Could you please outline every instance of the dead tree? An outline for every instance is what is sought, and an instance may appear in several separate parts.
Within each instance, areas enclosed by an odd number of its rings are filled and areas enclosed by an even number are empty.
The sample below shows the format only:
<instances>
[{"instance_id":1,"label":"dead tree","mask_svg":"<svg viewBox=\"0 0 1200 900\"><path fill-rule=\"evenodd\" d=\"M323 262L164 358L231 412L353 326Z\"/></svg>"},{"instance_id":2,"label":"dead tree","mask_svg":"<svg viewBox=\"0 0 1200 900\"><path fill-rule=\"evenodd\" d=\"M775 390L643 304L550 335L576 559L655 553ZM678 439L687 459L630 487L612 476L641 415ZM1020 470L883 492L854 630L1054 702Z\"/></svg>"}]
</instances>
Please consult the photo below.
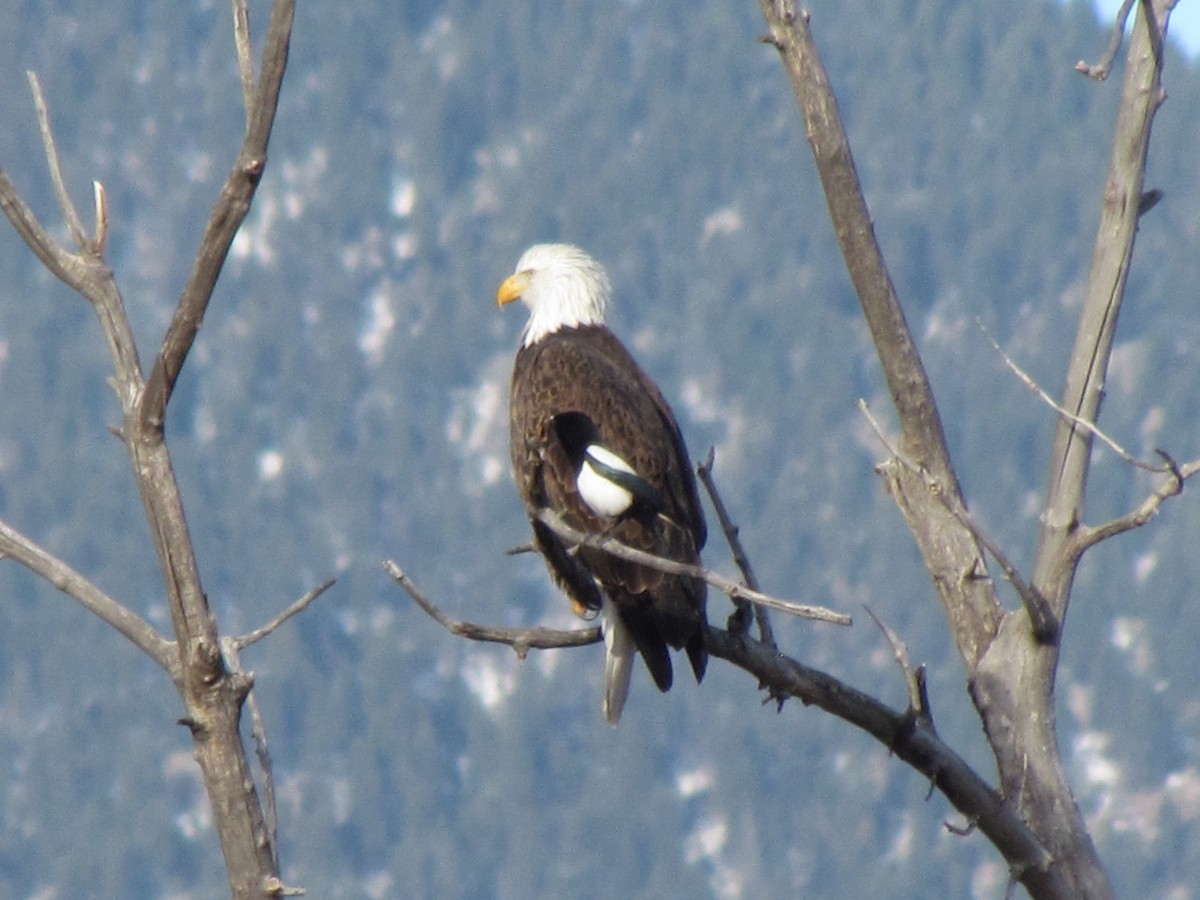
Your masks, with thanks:
<instances>
[{"instance_id":1,"label":"dead tree","mask_svg":"<svg viewBox=\"0 0 1200 900\"><path fill-rule=\"evenodd\" d=\"M105 256L109 216L102 184L94 182L94 223L89 231L70 199L57 158L46 102L35 74L29 74L49 168L59 206L74 247L59 246L49 235L0 169L0 206L27 245L49 271L85 298L96 312L112 363L111 383L120 405L120 423L111 429L127 452L152 535L174 632L170 638L159 633L149 622L7 523L0 523L0 554L25 566L117 629L169 675L184 705L180 722L190 729L226 865L232 896L239 899L275 897L293 892L280 881L268 757L259 722L255 726L263 789L261 797L238 726L248 699L253 712L253 675L240 669L237 651L267 634L318 596L331 582L314 589L266 627L241 637L222 636L203 587L164 430L167 409L177 380L199 330L234 236L247 214L266 167L268 146L288 55L294 8L293 0L274 0L256 74L246 0L233 0L234 31L246 119L243 142L210 215L189 276L147 377L141 362L119 288Z\"/></svg>"},{"instance_id":2,"label":"dead tree","mask_svg":"<svg viewBox=\"0 0 1200 900\"><path fill-rule=\"evenodd\" d=\"M810 32L808 17L792 0L759 0L769 30L762 41L777 48L798 101L835 232L880 361L899 425L894 439L863 405L889 457L877 470L913 534L968 675L967 688L995 761L998 783L970 767L936 732L921 669L910 662L902 639L884 627L907 686L908 706L903 712L779 652L760 606L758 637L750 636L750 618L741 608L724 629L711 627L706 634L708 652L753 674L772 699L798 698L859 726L924 775L1004 856L1012 876L1035 898L1110 898L1114 893L1068 783L1058 748L1053 698L1060 643L1077 566L1089 547L1143 524L1200 469L1200 460L1179 465L1163 451L1156 462L1137 461L1097 428L1100 402L1139 217L1158 199L1142 187L1153 116L1165 97L1161 84L1163 40L1173 0L1139 0L1085 301L1060 400L1040 391L1058 420L1040 518L1041 532L1031 573L1022 573L973 520L948 450L938 407L877 242L837 106ZM1158 473L1158 486L1136 509L1107 523L1088 525L1084 513L1089 458L1096 439L1106 442L1131 464ZM521 655L534 647L573 646L599 639L598 629L571 632L493 628L458 621L433 604L397 565L388 562L388 570L419 604L456 635L511 644ZM1123 6L1109 51L1097 66L1077 66L1086 75L1103 81L1118 49L1132 0ZM751 587L753 578L718 498L709 486L723 525ZM1011 608L1002 603L993 566L1021 600ZM568 541L594 543L544 517ZM624 555L627 549L609 544L608 551Z\"/></svg>"}]
</instances>

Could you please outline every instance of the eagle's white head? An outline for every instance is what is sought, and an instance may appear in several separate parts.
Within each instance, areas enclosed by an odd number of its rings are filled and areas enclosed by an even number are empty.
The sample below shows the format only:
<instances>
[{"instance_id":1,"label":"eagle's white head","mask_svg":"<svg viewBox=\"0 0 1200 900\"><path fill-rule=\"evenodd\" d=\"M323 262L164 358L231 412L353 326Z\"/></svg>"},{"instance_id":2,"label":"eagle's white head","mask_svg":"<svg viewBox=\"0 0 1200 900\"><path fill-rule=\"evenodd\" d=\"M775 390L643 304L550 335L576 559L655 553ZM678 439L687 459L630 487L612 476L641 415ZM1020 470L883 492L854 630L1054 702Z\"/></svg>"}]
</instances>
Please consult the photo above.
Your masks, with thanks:
<instances>
[{"instance_id":1,"label":"eagle's white head","mask_svg":"<svg viewBox=\"0 0 1200 900\"><path fill-rule=\"evenodd\" d=\"M514 273L502 282L497 293L497 301L500 306L520 298L530 311L530 317L523 333L522 344L527 347L546 335L565 327L604 324L610 292L610 285L603 267L582 250L569 244L538 244L527 249L519 259Z\"/></svg>"}]
</instances>

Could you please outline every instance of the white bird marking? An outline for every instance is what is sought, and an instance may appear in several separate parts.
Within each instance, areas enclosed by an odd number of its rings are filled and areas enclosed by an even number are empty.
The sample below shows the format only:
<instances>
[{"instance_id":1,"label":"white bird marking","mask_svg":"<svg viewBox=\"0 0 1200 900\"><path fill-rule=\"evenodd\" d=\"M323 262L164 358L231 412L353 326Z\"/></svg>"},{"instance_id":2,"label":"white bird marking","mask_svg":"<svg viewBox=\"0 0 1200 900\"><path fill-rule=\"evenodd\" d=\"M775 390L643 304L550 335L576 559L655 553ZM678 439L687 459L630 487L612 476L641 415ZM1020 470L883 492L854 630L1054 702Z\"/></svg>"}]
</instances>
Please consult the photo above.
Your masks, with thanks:
<instances>
[{"instance_id":1,"label":"white bird marking","mask_svg":"<svg viewBox=\"0 0 1200 900\"><path fill-rule=\"evenodd\" d=\"M583 462L576 480L576 485L582 499L599 516L610 518L618 517L630 509L634 500L632 492L601 474L592 464L593 459L600 464L636 477L636 471L620 457L603 446L592 444L586 448Z\"/></svg>"}]
</instances>

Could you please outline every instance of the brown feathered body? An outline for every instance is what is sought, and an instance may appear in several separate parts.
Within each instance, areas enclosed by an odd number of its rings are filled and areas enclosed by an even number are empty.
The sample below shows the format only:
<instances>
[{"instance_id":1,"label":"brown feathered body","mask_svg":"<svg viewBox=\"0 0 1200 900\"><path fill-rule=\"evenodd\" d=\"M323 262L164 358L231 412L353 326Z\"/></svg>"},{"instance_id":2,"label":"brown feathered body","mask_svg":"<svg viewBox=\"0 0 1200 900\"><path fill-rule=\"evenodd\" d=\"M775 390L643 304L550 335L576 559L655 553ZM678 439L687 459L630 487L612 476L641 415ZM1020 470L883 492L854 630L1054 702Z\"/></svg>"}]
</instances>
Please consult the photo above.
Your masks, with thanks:
<instances>
[{"instance_id":1,"label":"brown feathered body","mask_svg":"<svg viewBox=\"0 0 1200 900\"><path fill-rule=\"evenodd\" d=\"M568 525L586 533L608 535L629 546L680 562L699 566L707 531L687 450L671 410L660 391L604 323L560 327L521 347L516 358L512 381L510 450L519 493L531 515L536 541L554 577L581 614L600 611L606 594L661 691L669 690L673 677L668 647L685 648L698 682L704 673L705 584L701 579L667 574L588 547L573 548L533 516L544 507L559 512ZM651 491L652 500L635 503L626 514L612 518L600 515L582 498L578 486L581 444L599 444L627 463ZM622 695L615 710L606 709L612 722L619 718Z\"/></svg>"}]
</instances>

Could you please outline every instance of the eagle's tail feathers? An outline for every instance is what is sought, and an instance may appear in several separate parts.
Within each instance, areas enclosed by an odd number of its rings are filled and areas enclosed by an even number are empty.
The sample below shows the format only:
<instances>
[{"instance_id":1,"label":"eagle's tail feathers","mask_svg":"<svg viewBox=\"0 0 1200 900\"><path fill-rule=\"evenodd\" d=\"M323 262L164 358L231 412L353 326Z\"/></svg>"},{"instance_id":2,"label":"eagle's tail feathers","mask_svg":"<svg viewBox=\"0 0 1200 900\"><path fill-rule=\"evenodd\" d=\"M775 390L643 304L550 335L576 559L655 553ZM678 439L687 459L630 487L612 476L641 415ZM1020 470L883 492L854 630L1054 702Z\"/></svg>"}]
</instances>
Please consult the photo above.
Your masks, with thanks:
<instances>
[{"instance_id":1,"label":"eagle's tail feathers","mask_svg":"<svg viewBox=\"0 0 1200 900\"><path fill-rule=\"evenodd\" d=\"M605 680L603 709L606 721L613 726L618 725L629 690L636 652L636 644L631 633L622 620L613 602L605 596L600 615L606 650Z\"/></svg>"}]
</instances>

